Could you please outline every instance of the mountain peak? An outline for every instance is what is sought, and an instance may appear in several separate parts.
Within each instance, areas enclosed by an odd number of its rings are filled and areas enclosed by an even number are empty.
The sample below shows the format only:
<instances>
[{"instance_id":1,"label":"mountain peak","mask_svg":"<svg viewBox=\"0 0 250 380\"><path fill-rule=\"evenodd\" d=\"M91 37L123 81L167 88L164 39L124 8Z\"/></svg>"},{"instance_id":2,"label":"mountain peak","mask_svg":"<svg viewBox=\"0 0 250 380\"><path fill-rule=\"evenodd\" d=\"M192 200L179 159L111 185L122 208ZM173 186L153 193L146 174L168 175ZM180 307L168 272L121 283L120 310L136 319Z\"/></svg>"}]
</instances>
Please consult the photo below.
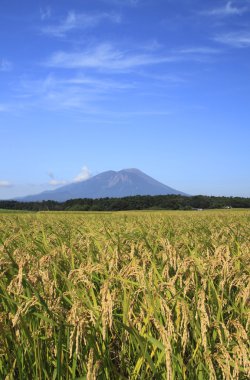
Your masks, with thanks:
<instances>
[{"instance_id":1,"label":"mountain peak","mask_svg":"<svg viewBox=\"0 0 250 380\"><path fill-rule=\"evenodd\" d=\"M180 194L185 195L185 194L162 183L149 176L136 168L130 168L117 171L110 170L94 176L84 181L69 184L51 191L47 191L39 194L25 197L17 199L20 201L34 201L53 200L61 202L71 199L84 198L98 198L113 197L117 198L129 196L142 195L159 195Z\"/></svg>"},{"instance_id":2,"label":"mountain peak","mask_svg":"<svg viewBox=\"0 0 250 380\"><path fill-rule=\"evenodd\" d=\"M126 168L128 169L123 169L118 172L125 172L138 174L139 173L143 173L142 171L136 168Z\"/></svg>"}]
</instances>

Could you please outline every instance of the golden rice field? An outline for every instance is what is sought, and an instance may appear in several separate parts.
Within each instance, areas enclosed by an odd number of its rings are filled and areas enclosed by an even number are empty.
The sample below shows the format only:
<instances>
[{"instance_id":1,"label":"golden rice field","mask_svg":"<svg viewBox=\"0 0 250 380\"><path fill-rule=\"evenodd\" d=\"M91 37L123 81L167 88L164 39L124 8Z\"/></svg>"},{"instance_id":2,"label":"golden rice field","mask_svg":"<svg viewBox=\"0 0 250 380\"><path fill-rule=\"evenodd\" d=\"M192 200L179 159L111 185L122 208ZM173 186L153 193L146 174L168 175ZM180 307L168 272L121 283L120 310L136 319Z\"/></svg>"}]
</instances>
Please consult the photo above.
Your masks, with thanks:
<instances>
[{"instance_id":1,"label":"golden rice field","mask_svg":"<svg viewBox=\"0 0 250 380\"><path fill-rule=\"evenodd\" d=\"M250 325L250 211L224 210L220 211L185 212L73 213L0 213L0 379L12 380L55 379L154 379L179 380L250 379L249 329Z\"/></svg>"}]
</instances>

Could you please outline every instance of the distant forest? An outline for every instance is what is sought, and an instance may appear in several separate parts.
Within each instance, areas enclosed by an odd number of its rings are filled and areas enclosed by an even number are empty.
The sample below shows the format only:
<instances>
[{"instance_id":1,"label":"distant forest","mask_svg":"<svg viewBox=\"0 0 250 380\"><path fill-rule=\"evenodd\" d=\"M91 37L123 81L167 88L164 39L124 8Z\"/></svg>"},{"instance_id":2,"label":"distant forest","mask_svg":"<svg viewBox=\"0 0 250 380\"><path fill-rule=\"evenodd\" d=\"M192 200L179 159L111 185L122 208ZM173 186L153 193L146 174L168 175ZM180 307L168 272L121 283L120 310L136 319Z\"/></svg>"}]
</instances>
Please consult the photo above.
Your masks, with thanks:
<instances>
[{"instance_id":1,"label":"distant forest","mask_svg":"<svg viewBox=\"0 0 250 380\"><path fill-rule=\"evenodd\" d=\"M111 211L134 210L188 210L197 209L250 208L250 198L232 197L226 197L204 196L200 195L194 196L170 195L160 195L158 196L133 196L121 198L108 198L92 199L86 198L69 200L65 202L48 201L36 202L23 202L4 200L0 201L0 209L36 211Z\"/></svg>"}]
</instances>

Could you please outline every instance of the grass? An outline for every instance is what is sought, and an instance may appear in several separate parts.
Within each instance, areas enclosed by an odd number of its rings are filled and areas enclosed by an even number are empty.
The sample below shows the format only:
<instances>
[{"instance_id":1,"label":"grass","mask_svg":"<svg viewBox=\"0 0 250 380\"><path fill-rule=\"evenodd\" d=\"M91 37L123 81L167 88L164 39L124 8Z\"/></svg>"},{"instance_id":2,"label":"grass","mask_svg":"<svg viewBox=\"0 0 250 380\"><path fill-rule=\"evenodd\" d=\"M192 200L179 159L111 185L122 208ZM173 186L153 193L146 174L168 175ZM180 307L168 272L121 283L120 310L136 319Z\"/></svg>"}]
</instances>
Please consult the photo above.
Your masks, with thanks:
<instances>
[{"instance_id":1,"label":"grass","mask_svg":"<svg viewBox=\"0 0 250 380\"><path fill-rule=\"evenodd\" d=\"M246 379L250 378L249 331L250 316L249 309L250 298L249 263L250 254L249 233L250 211L223 210L219 211L189 212L124 212L104 214L86 213L70 213L0 214L0 379L152 379Z\"/></svg>"}]
</instances>

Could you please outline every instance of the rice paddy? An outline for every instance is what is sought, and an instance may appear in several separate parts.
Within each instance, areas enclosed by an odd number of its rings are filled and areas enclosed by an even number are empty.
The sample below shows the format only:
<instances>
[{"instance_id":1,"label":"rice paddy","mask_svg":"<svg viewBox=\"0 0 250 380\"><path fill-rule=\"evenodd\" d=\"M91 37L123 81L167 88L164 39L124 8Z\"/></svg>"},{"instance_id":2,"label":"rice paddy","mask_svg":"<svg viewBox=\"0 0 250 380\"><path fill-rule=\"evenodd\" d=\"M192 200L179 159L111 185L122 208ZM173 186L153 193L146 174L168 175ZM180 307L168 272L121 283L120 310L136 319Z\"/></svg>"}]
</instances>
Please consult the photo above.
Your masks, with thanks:
<instances>
[{"instance_id":1,"label":"rice paddy","mask_svg":"<svg viewBox=\"0 0 250 380\"><path fill-rule=\"evenodd\" d=\"M89 380L102 379L199 379L250 379L249 329L250 325L250 210L224 210L222 211L181 212L73 213L0 213L0 379L85 379Z\"/></svg>"}]
</instances>

